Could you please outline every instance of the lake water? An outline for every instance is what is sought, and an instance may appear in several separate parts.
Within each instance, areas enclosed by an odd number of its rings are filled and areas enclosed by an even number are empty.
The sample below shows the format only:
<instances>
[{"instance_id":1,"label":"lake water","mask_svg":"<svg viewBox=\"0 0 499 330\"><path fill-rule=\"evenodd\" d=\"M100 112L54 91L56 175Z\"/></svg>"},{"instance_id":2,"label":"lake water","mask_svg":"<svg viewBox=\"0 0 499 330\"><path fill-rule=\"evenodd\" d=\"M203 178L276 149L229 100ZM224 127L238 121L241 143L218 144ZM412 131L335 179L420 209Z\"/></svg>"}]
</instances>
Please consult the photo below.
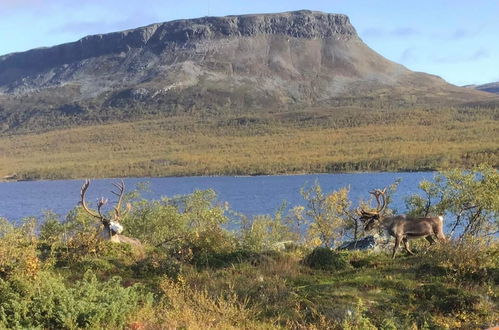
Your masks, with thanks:
<instances>
[{"instance_id":1,"label":"lake water","mask_svg":"<svg viewBox=\"0 0 499 330\"><path fill-rule=\"evenodd\" d=\"M325 193L346 186L350 186L350 199L355 202L369 197L368 190L385 187L393 183L397 179L401 180L398 191L394 197L392 207L399 212L405 212L404 198L418 191L418 183L424 179L431 179L435 173L427 172L411 172L409 173L366 173L344 174L320 174L283 176L223 177L178 177L156 178L128 178L124 180L128 190L136 188L137 184L147 182L150 190L142 193L143 197L147 199L157 199L161 197L188 194L198 189L212 189L216 191L220 202L228 202L231 209L249 216L261 214L274 214L280 207L285 200L289 207L305 204L300 194L300 188L305 185L310 187L317 179ZM83 180L59 180L51 181L9 182L0 183L0 216L15 222L29 216L42 217L44 210L50 210L62 216L75 207L79 200L79 193ZM117 179L99 179L93 180L87 193L87 199L95 205L95 201L101 196L111 198L111 183Z\"/></svg>"}]
</instances>

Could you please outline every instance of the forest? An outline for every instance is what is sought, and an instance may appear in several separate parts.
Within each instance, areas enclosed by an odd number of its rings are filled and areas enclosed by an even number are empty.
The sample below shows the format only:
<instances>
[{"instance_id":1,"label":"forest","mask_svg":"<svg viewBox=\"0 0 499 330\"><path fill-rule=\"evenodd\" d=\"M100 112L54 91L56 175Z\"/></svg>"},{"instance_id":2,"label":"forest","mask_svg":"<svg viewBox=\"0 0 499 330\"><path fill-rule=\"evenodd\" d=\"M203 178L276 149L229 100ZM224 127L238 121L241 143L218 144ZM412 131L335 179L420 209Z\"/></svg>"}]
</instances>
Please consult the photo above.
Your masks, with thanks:
<instances>
[{"instance_id":1,"label":"forest","mask_svg":"<svg viewBox=\"0 0 499 330\"><path fill-rule=\"evenodd\" d=\"M389 106L369 108L348 104L330 108L313 108L301 110L235 113L231 111L212 113L205 111L167 116L142 115L139 119L115 117L121 121L105 120L101 122L65 123L73 117L44 118L60 127L49 132L32 128L31 134L21 131L0 134L0 178L16 180L61 179L92 177L142 177L204 175L241 175L350 172L361 171L422 171L448 169L456 167L468 168L481 163L499 166L499 135L497 131L498 109L496 105L472 104L456 107ZM35 121L44 127L45 120Z\"/></svg>"}]
</instances>

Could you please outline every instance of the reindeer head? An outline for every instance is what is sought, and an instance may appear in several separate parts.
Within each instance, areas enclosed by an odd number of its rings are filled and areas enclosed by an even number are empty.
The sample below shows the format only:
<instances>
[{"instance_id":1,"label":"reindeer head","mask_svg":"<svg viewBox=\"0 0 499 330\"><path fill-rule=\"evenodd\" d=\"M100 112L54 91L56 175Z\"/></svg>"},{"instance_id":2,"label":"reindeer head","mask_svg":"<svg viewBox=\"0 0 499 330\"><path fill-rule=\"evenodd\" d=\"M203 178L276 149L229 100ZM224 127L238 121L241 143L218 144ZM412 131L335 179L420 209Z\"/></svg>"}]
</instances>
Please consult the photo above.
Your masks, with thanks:
<instances>
[{"instance_id":1,"label":"reindeer head","mask_svg":"<svg viewBox=\"0 0 499 330\"><path fill-rule=\"evenodd\" d=\"M130 211L132 205L128 204L127 205L123 213L122 208L122 201L125 189L125 185L122 179L120 183L112 183L118 191L110 191L115 195L119 198L118 199L111 218L106 216L102 212L102 207L107 204L108 200L103 197L98 201L97 206L97 212L89 208L85 200L85 195L88 188L91 182L87 179L82 186L80 194L81 200L80 202L83 208L87 213L96 218L99 219L109 233L109 237L122 232L123 228L119 223L124 216Z\"/></svg>"},{"instance_id":2,"label":"reindeer head","mask_svg":"<svg viewBox=\"0 0 499 330\"><path fill-rule=\"evenodd\" d=\"M360 215L360 219L364 224L364 230L367 231L371 230L380 219L382 213L386 207L386 200L385 196L386 188L382 190L378 189L368 192L375 197L377 204L376 210L366 211L362 208L358 211Z\"/></svg>"}]
</instances>

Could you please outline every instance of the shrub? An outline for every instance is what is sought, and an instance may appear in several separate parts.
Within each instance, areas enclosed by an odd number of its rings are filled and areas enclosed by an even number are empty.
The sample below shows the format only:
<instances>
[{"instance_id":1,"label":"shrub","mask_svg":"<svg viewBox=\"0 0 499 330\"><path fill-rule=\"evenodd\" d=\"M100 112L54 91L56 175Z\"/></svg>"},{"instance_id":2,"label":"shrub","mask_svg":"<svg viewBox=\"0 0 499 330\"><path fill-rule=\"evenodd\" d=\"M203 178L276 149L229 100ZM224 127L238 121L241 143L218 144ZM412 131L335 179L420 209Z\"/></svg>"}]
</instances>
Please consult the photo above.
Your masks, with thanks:
<instances>
[{"instance_id":1,"label":"shrub","mask_svg":"<svg viewBox=\"0 0 499 330\"><path fill-rule=\"evenodd\" d=\"M427 181L422 181L419 186L425 196L412 195L405 201L411 214L423 216L430 214L451 214L451 217L447 217L446 224L450 229L450 235L457 234L461 237L468 235L477 236L486 236L495 233L499 230L498 214L499 210L499 172L491 166L483 164L470 170L455 169L438 173L435 177L433 182Z\"/></svg>"},{"instance_id":2,"label":"shrub","mask_svg":"<svg viewBox=\"0 0 499 330\"><path fill-rule=\"evenodd\" d=\"M135 263L132 267L132 269L137 276L141 277L162 276L166 276L174 280L178 279L180 275L181 269L181 264L177 261L167 256L165 252L159 251L154 251L149 253L147 257Z\"/></svg>"},{"instance_id":3,"label":"shrub","mask_svg":"<svg viewBox=\"0 0 499 330\"><path fill-rule=\"evenodd\" d=\"M376 268L381 267L387 264L387 263L391 263L391 259L388 254L382 253L378 253L371 251L348 251L348 258L351 265L355 268Z\"/></svg>"},{"instance_id":4,"label":"shrub","mask_svg":"<svg viewBox=\"0 0 499 330\"><path fill-rule=\"evenodd\" d=\"M262 254L247 250L234 250L236 251L221 252L215 253L211 253L204 255L203 259L198 258L194 260L198 266L204 266L214 268L221 268L244 262L249 262L253 264L256 264L260 262L262 257Z\"/></svg>"},{"instance_id":5,"label":"shrub","mask_svg":"<svg viewBox=\"0 0 499 330\"><path fill-rule=\"evenodd\" d=\"M50 212L45 212L45 219L39 230L39 237L40 241L44 242L45 244L50 245L54 244L60 241L63 235L65 230L65 226L58 217L54 213Z\"/></svg>"},{"instance_id":6,"label":"shrub","mask_svg":"<svg viewBox=\"0 0 499 330\"><path fill-rule=\"evenodd\" d=\"M294 232L291 227L282 216L282 212L278 211L273 217L269 215L256 216L251 219L241 215L241 227L238 233L239 244L242 248L258 252L273 250L282 250L293 244L299 239L300 233Z\"/></svg>"},{"instance_id":7,"label":"shrub","mask_svg":"<svg viewBox=\"0 0 499 330\"><path fill-rule=\"evenodd\" d=\"M430 269L437 274L446 274L448 279L454 282L479 282L496 281L499 274L499 244L496 242L488 242L482 239L467 237L466 239L460 240L453 240L446 243L440 243L425 254L416 257L421 258L422 265L431 264Z\"/></svg>"},{"instance_id":8,"label":"shrub","mask_svg":"<svg viewBox=\"0 0 499 330\"><path fill-rule=\"evenodd\" d=\"M91 272L87 272L82 280L75 283L74 287L67 286L62 278L45 273L42 279L30 285L21 279L14 279L10 281L0 280L0 327L11 328L38 328L61 329L112 327L123 327L130 320L134 313L141 308L150 306L152 302L152 295L143 293L140 286L134 286L126 288L122 287L119 278L115 277L106 282L99 282Z\"/></svg>"},{"instance_id":9,"label":"shrub","mask_svg":"<svg viewBox=\"0 0 499 330\"><path fill-rule=\"evenodd\" d=\"M317 247L309 254L304 258L303 263L308 266L315 269L330 270L342 270L346 269L350 267L346 254L337 252L325 247Z\"/></svg>"},{"instance_id":10,"label":"shrub","mask_svg":"<svg viewBox=\"0 0 499 330\"><path fill-rule=\"evenodd\" d=\"M337 247L341 242L344 236L347 231L347 227L351 226L349 212L351 204L348 198L349 188L343 188L328 194L324 193L318 181L316 181L314 185L307 189L303 187L300 192L307 205L306 207L295 207L293 212L296 222L305 225L307 232L307 243L311 246L323 245L328 248Z\"/></svg>"},{"instance_id":11,"label":"shrub","mask_svg":"<svg viewBox=\"0 0 499 330\"><path fill-rule=\"evenodd\" d=\"M414 296L418 299L425 300L425 308L431 311L447 314L453 314L476 311L476 305L479 301L479 297L463 289L457 288L449 288L441 283L432 283L430 284L426 284L414 290Z\"/></svg>"},{"instance_id":12,"label":"shrub","mask_svg":"<svg viewBox=\"0 0 499 330\"><path fill-rule=\"evenodd\" d=\"M41 266L37 253L37 240L34 234L35 222L28 220L19 227L16 227L5 220L0 218L0 279L7 279L13 276L20 276L27 278L34 279L39 271Z\"/></svg>"},{"instance_id":13,"label":"shrub","mask_svg":"<svg viewBox=\"0 0 499 330\"><path fill-rule=\"evenodd\" d=\"M214 257L229 253L234 252L236 248L236 243L232 235L222 228L214 227L195 233L190 240L190 246L192 253L192 262L199 266L209 266L210 260L214 261Z\"/></svg>"},{"instance_id":14,"label":"shrub","mask_svg":"<svg viewBox=\"0 0 499 330\"><path fill-rule=\"evenodd\" d=\"M370 330L378 329L377 328L366 315L367 309L364 304L360 299L354 307L347 310L346 315L342 323L341 324L341 328L345 330L353 330L357 329Z\"/></svg>"},{"instance_id":15,"label":"shrub","mask_svg":"<svg viewBox=\"0 0 499 330\"><path fill-rule=\"evenodd\" d=\"M243 302L239 301L237 296L234 292L230 291L221 296L212 296L205 290L190 287L181 282L180 283L174 282L169 279L165 279L160 283L160 287L163 294L159 308L158 319L162 326L167 325L172 328L207 329L242 329L271 328L270 324L264 327L254 321L257 311L248 306L247 302Z\"/></svg>"},{"instance_id":16,"label":"shrub","mask_svg":"<svg viewBox=\"0 0 499 330\"><path fill-rule=\"evenodd\" d=\"M133 203L131 212L123 221L125 229L129 235L138 239L143 243L155 246L159 246L166 242L176 243L176 238L183 237L188 230L186 218L181 213L175 205L170 204L170 200L165 199L158 201L151 201L143 200Z\"/></svg>"}]
</instances>

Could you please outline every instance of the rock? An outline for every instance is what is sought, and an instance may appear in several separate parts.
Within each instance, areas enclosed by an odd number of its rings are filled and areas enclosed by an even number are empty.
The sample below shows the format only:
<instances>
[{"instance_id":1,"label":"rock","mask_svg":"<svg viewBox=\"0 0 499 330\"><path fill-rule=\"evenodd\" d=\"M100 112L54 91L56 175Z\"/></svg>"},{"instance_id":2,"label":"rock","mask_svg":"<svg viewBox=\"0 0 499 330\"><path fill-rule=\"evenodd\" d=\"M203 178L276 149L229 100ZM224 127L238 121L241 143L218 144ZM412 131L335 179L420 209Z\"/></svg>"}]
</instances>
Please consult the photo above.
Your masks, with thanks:
<instances>
[{"instance_id":1,"label":"rock","mask_svg":"<svg viewBox=\"0 0 499 330\"><path fill-rule=\"evenodd\" d=\"M374 249L377 245L376 241L374 237L375 236L370 235L355 241L352 241L346 242L339 247L338 246L338 250L367 250Z\"/></svg>"},{"instance_id":2,"label":"rock","mask_svg":"<svg viewBox=\"0 0 499 330\"><path fill-rule=\"evenodd\" d=\"M14 53L0 56L0 85L10 84L28 75L33 76L51 68L61 66L61 69L67 69L71 63L79 62L96 57L109 56L116 56L122 53L128 54L134 50L160 52L166 51L170 48L181 48L190 42L190 47L196 47L191 43L212 39L220 39L234 37L253 37L259 35L285 35L290 37L312 39L321 38L348 39L357 38L357 34L346 15L307 11L297 11L288 13L215 17L207 17L185 20L177 20L114 33L87 36L78 41L47 48L39 48L20 53Z\"/></svg>"}]
</instances>

